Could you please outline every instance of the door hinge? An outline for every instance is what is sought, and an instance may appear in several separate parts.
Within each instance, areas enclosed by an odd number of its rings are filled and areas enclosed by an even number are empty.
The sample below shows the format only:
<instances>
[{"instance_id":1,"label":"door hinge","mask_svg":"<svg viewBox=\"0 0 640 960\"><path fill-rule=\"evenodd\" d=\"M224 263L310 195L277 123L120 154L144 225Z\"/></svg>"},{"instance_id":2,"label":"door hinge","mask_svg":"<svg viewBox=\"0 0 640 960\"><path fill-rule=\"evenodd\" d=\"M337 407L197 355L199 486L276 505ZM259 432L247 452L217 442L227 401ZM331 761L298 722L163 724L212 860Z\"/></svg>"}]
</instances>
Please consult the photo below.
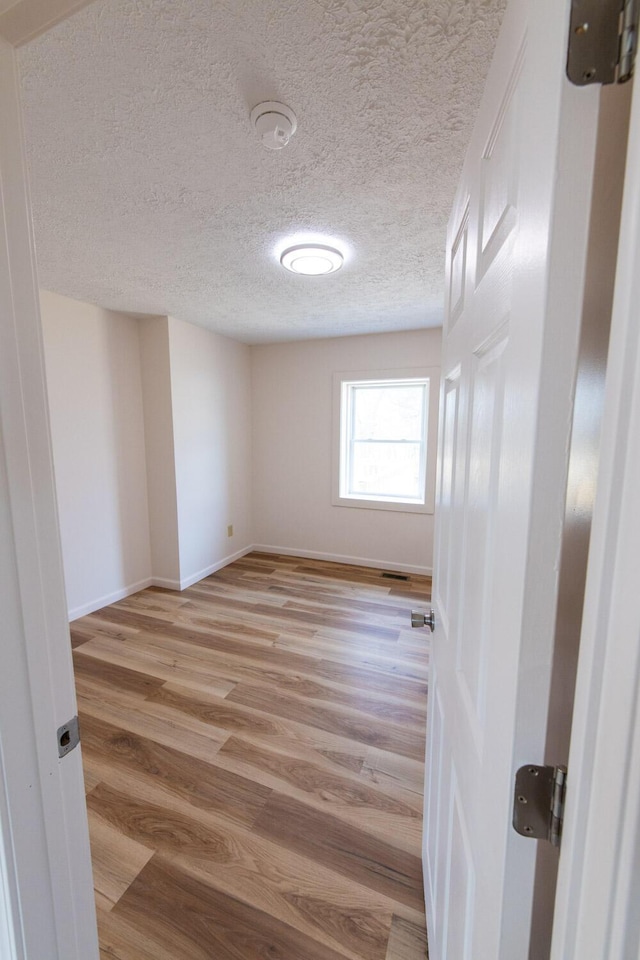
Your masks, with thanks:
<instances>
[{"instance_id":1,"label":"door hinge","mask_svg":"<svg viewBox=\"0 0 640 960\"><path fill-rule=\"evenodd\" d=\"M76 715L69 721L58 728L57 732L58 752L59 758L64 757L76 747L80 741L79 720Z\"/></svg>"},{"instance_id":2,"label":"door hinge","mask_svg":"<svg viewBox=\"0 0 640 960\"><path fill-rule=\"evenodd\" d=\"M516 774L515 780L513 814L513 828L523 836L536 839L546 839L556 847L560 846L564 813L567 771L565 767L539 766L530 764L520 768Z\"/></svg>"},{"instance_id":3,"label":"door hinge","mask_svg":"<svg viewBox=\"0 0 640 960\"><path fill-rule=\"evenodd\" d=\"M637 45L639 0L572 0L567 65L567 75L570 81L577 85L622 83L632 78Z\"/></svg>"}]
</instances>

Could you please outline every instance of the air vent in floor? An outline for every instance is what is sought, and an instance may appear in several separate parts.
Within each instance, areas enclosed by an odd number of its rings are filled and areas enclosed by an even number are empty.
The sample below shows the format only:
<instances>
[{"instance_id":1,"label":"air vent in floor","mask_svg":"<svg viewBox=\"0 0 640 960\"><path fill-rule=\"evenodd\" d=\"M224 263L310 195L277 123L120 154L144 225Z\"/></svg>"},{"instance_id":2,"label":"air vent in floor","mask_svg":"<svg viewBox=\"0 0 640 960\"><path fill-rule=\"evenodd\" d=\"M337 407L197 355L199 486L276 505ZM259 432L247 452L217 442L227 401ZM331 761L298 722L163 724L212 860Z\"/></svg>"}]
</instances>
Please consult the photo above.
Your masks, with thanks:
<instances>
[{"instance_id":1,"label":"air vent in floor","mask_svg":"<svg viewBox=\"0 0 640 960\"><path fill-rule=\"evenodd\" d=\"M382 578L385 578L402 581L409 581L409 576L395 573L384 572L381 574Z\"/></svg>"}]
</instances>

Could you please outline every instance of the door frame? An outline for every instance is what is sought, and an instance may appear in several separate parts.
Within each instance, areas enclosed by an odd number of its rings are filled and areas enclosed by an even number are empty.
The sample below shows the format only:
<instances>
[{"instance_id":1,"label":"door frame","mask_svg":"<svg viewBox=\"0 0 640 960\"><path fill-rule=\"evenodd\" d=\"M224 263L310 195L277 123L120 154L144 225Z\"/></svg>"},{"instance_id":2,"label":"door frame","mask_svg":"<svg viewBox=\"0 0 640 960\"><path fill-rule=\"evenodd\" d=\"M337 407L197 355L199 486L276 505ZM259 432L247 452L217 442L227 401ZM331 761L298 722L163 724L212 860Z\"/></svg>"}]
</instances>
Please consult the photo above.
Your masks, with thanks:
<instances>
[{"instance_id":1,"label":"door frame","mask_svg":"<svg viewBox=\"0 0 640 960\"><path fill-rule=\"evenodd\" d=\"M561 851L551 960L576 960L580 957L622 960L640 955L640 918L636 912L640 887L640 593L637 580L640 514L640 91L636 82L633 93L606 383L598 482L593 518L568 771L567 810Z\"/></svg>"},{"instance_id":2,"label":"door frame","mask_svg":"<svg viewBox=\"0 0 640 960\"><path fill-rule=\"evenodd\" d=\"M58 755L57 730L77 713L62 565L51 446L38 289L17 66L15 48L78 9L87 0L0 0L0 383L0 596L3 664L0 679L0 954L10 960L98 960L98 943L81 751L78 747L61 759Z\"/></svg>"}]
</instances>

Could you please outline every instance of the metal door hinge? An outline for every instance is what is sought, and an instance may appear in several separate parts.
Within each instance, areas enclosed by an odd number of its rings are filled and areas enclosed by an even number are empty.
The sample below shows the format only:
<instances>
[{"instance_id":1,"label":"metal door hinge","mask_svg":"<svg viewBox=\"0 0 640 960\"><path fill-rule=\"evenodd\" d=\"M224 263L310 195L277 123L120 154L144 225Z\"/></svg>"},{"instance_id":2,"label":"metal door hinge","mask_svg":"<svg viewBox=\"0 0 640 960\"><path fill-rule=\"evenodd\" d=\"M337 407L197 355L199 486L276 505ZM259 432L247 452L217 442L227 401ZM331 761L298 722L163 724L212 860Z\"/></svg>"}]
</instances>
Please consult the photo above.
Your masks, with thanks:
<instances>
[{"instance_id":1,"label":"metal door hinge","mask_svg":"<svg viewBox=\"0 0 640 960\"><path fill-rule=\"evenodd\" d=\"M556 847L560 846L563 822L567 772L565 767L539 766L530 764L522 767L517 771L515 781L513 813L513 827L522 836L538 839L546 839Z\"/></svg>"},{"instance_id":2,"label":"metal door hinge","mask_svg":"<svg viewBox=\"0 0 640 960\"><path fill-rule=\"evenodd\" d=\"M59 727L57 731L58 753L60 758L64 757L76 747L80 741L79 722L78 717L74 716L71 720Z\"/></svg>"},{"instance_id":3,"label":"metal door hinge","mask_svg":"<svg viewBox=\"0 0 640 960\"><path fill-rule=\"evenodd\" d=\"M639 0L572 0L567 66L567 76L575 85L622 83L632 78L637 45Z\"/></svg>"}]
</instances>

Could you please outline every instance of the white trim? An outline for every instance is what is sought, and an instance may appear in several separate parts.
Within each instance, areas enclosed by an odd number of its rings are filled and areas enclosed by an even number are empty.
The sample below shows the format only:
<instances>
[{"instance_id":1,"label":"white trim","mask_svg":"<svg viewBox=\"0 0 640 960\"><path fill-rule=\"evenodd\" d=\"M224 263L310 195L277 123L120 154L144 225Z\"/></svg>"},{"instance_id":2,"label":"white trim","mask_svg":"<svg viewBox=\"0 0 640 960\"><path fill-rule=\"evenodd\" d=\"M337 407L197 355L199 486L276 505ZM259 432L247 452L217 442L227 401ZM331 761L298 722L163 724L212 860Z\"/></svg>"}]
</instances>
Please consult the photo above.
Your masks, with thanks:
<instances>
[{"instance_id":1,"label":"white trim","mask_svg":"<svg viewBox=\"0 0 640 960\"><path fill-rule=\"evenodd\" d=\"M12 849L11 827L7 802L7 794L4 782L0 778L0 956L1 960L24 960L24 943L19 947L16 931L20 931L19 891L14 863L9 864L7 855ZM1 753L1 740L0 742L0 771L4 772L6 766Z\"/></svg>"},{"instance_id":2,"label":"white trim","mask_svg":"<svg viewBox=\"0 0 640 960\"><path fill-rule=\"evenodd\" d=\"M259 552L326 561L344 564L413 574L432 577L432 567L414 565L361 557L354 557L307 550L300 548L291 548L269 545L255 545L250 549Z\"/></svg>"},{"instance_id":3,"label":"white trim","mask_svg":"<svg viewBox=\"0 0 640 960\"><path fill-rule=\"evenodd\" d=\"M347 497L336 495L332 499L332 506L338 507L371 509L392 512L400 512L418 514L433 515L434 511L427 504L415 502L387 499L373 497L369 498Z\"/></svg>"},{"instance_id":4,"label":"white trim","mask_svg":"<svg viewBox=\"0 0 640 960\"><path fill-rule=\"evenodd\" d=\"M69 610L68 614L69 622L73 621L140 591L152 585L165 585L156 582L153 578L149 577L136 583L132 584L76 607Z\"/></svg>"},{"instance_id":5,"label":"white trim","mask_svg":"<svg viewBox=\"0 0 640 960\"><path fill-rule=\"evenodd\" d=\"M151 578L150 582L147 586L153 586L180 592L181 588L180 581L164 578Z\"/></svg>"},{"instance_id":6,"label":"white trim","mask_svg":"<svg viewBox=\"0 0 640 960\"><path fill-rule=\"evenodd\" d=\"M59 760L55 730L77 712L63 579L49 424L35 259L15 52L0 40L0 450L0 596L3 621L3 666L0 672L0 805L2 819L0 841L7 880L2 886L9 897L18 957L58 960L97 960L99 951L80 748Z\"/></svg>"},{"instance_id":7,"label":"white trim","mask_svg":"<svg viewBox=\"0 0 640 960\"><path fill-rule=\"evenodd\" d=\"M248 546L206 567L194 574L181 578L179 589L182 590L203 579L249 553L255 548L252 546Z\"/></svg>"},{"instance_id":8,"label":"white trim","mask_svg":"<svg viewBox=\"0 0 640 960\"><path fill-rule=\"evenodd\" d=\"M638 897L640 844L640 602L637 580L637 559L640 528L640 269L640 91L636 80L633 96L605 396L598 483L592 526L568 774L566 815L561 853L552 950L552 960L570 960L587 957L602 960L628 960L639 955Z\"/></svg>"}]
</instances>

